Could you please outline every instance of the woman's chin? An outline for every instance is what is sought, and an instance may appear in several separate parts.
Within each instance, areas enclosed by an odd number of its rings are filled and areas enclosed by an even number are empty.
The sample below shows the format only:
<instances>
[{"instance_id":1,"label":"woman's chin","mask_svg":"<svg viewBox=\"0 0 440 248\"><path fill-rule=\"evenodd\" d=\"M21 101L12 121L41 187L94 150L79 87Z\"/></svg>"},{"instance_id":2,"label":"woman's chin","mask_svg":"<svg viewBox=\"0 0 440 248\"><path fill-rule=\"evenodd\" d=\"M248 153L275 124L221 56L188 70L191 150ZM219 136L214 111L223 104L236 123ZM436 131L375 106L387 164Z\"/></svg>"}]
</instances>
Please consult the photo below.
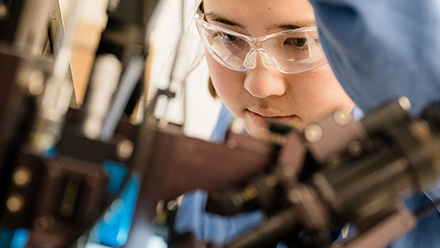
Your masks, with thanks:
<instances>
[{"instance_id":1,"label":"woman's chin","mask_svg":"<svg viewBox=\"0 0 440 248\"><path fill-rule=\"evenodd\" d=\"M267 128L263 127L258 127L254 125L250 126L252 127L247 127L246 130L248 134L252 137L259 139L266 140L271 140L271 133Z\"/></svg>"},{"instance_id":2,"label":"woman's chin","mask_svg":"<svg viewBox=\"0 0 440 248\"><path fill-rule=\"evenodd\" d=\"M260 127L251 123L246 123L248 124L244 126L248 134L252 137L264 140L268 140L269 141L273 139L273 134L269 131L268 127ZM304 129L305 125L302 121L297 123L282 123L282 124L291 126L294 129L301 132Z\"/></svg>"}]
</instances>

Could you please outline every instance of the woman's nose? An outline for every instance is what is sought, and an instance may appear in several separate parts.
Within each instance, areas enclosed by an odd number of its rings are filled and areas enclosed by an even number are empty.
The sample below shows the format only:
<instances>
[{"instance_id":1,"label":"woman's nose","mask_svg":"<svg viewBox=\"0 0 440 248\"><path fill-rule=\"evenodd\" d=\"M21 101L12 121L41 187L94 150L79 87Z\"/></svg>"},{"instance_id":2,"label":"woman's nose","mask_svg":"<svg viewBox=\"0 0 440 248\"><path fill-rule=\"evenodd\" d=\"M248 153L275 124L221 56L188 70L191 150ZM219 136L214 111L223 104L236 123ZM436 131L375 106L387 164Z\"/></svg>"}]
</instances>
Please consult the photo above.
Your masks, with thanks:
<instances>
[{"instance_id":1,"label":"woman's nose","mask_svg":"<svg viewBox=\"0 0 440 248\"><path fill-rule=\"evenodd\" d=\"M265 98L271 96L281 96L285 94L286 90L286 86L285 75L279 71L274 67L270 67L268 68L264 66L260 55L257 55L256 67L252 69L248 68L246 72L246 77L244 82L244 86L245 90L249 92L253 96L259 98Z\"/></svg>"}]
</instances>

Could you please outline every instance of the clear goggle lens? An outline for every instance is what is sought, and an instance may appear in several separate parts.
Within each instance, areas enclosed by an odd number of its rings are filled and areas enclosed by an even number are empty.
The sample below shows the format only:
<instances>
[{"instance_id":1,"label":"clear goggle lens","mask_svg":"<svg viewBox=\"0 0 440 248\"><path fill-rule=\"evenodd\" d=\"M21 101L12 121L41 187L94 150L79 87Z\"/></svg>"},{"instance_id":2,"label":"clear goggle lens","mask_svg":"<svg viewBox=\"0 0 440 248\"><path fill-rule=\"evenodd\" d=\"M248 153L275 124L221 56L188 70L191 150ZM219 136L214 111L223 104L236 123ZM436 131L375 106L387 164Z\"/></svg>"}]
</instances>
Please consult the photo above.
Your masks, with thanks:
<instances>
[{"instance_id":1,"label":"clear goggle lens","mask_svg":"<svg viewBox=\"0 0 440 248\"><path fill-rule=\"evenodd\" d=\"M284 73L300 73L320 66L327 62L325 55L319 41L317 29L316 26L284 31L262 37L251 37L225 29L209 23L204 20L204 14L196 14L196 22L199 33L206 48L215 59L221 64L228 68L238 71L242 71L255 68L259 53L264 66L269 67L275 66L280 71Z\"/></svg>"}]
</instances>

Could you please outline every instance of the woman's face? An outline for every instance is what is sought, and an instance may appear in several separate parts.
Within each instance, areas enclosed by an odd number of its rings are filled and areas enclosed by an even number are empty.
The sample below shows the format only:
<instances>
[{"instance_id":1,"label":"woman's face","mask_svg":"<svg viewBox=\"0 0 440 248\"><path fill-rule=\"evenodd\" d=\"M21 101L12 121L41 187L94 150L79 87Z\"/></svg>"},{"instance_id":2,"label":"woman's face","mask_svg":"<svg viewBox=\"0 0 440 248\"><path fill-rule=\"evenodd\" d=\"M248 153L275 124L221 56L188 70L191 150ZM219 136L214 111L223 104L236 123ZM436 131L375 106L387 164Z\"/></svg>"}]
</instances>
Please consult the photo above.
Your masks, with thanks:
<instances>
[{"instance_id":1,"label":"woman's face","mask_svg":"<svg viewBox=\"0 0 440 248\"><path fill-rule=\"evenodd\" d=\"M243 119L247 131L252 137L267 138L269 133L265 127L263 118L267 118L271 121L279 122L291 125L298 129L302 129L307 124L338 107L342 106L352 109L354 104L341 87L334 75L328 63L314 69L305 72L294 74L285 74L272 67L268 68L264 66L259 55L256 67L242 72L231 70L217 63L210 54L206 52L207 61L213 83L217 93L223 102L236 118ZM304 27L313 25L315 20L313 10L308 0L204 0L204 11L208 22L227 29L250 36L258 37L282 31L289 27Z\"/></svg>"}]
</instances>

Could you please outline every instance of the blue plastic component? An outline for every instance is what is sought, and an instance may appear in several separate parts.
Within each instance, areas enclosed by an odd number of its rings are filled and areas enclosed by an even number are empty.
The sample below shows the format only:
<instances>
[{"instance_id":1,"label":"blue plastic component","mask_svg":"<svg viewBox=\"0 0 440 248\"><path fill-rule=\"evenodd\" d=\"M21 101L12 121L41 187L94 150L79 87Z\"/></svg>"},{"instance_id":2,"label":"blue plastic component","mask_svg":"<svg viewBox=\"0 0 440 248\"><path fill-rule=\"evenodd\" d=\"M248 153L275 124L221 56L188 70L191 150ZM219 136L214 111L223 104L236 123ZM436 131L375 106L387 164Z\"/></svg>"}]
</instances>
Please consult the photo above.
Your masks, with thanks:
<instances>
[{"instance_id":1,"label":"blue plastic component","mask_svg":"<svg viewBox=\"0 0 440 248\"><path fill-rule=\"evenodd\" d=\"M123 165L111 161L108 161L104 162L104 169L109 173L110 177L109 185L108 186L108 190L110 194L114 194L118 193L120 189L127 174L127 168Z\"/></svg>"},{"instance_id":2,"label":"blue plastic component","mask_svg":"<svg viewBox=\"0 0 440 248\"><path fill-rule=\"evenodd\" d=\"M20 229L16 229L13 235L12 240L10 247L11 248L21 248L25 247L29 239L29 233L27 229L21 228Z\"/></svg>"},{"instance_id":3,"label":"blue plastic component","mask_svg":"<svg viewBox=\"0 0 440 248\"><path fill-rule=\"evenodd\" d=\"M128 184L120 198L114 201L109 209L104 215L103 217L93 229L90 235L90 239L95 242L107 246L114 247L124 245L127 240L133 216L135 206L140 184L140 176L136 174L132 175ZM106 163L106 167L111 175L109 190L113 193L118 191L123 181L124 175L122 177L123 171L114 164L110 166ZM124 166L125 172L126 174L126 170Z\"/></svg>"},{"instance_id":4,"label":"blue plastic component","mask_svg":"<svg viewBox=\"0 0 440 248\"><path fill-rule=\"evenodd\" d=\"M23 248L27 244L29 237L29 232L25 229L21 228L17 229L0 228L0 247L11 248Z\"/></svg>"}]
</instances>

